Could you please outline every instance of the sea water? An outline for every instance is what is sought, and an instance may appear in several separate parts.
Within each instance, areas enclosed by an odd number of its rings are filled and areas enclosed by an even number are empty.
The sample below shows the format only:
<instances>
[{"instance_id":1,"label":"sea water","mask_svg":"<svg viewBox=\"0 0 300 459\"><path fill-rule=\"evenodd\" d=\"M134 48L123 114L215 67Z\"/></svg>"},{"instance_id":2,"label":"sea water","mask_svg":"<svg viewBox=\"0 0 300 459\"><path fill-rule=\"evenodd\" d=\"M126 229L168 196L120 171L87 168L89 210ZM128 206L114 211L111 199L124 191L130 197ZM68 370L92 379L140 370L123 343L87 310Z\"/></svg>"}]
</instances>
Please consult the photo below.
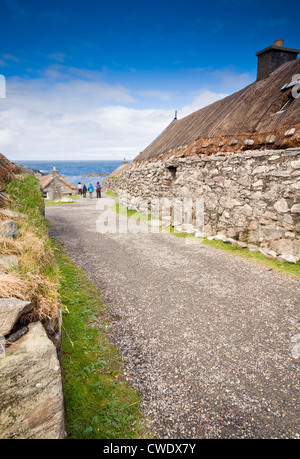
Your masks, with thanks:
<instances>
[{"instance_id":1,"label":"sea water","mask_svg":"<svg viewBox=\"0 0 300 459\"><path fill-rule=\"evenodd\" d=\"M17 164L37 170L44 174L50 174L50 173L54 166L59 171L60 175L65 177L67 181L76 186L79 182L87 185L91 182L94 186L99 181L102 185L102 182L105 177L89 177L83 176L89 174L99 174L107 176L109 175L122 164L122 160L96 160L74 161L51 160L47 161L23 160L13 161Z\"/></svg>"}]
</instances>

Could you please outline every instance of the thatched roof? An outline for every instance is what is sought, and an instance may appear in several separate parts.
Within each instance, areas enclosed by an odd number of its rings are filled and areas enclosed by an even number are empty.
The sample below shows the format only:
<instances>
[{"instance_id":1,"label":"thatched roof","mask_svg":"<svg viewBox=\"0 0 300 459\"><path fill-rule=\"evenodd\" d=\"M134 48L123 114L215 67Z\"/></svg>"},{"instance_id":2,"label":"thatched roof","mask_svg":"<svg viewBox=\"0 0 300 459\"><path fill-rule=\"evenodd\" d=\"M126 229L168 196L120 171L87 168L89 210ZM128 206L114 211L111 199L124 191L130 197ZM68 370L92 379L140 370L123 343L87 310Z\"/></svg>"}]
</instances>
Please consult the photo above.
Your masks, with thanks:
<instances>
[{"instance_id":1,"label":"thatched roof","mask_svg":"<svg viewBox=\"0 0 300 459\"><path fill-rule=\"evenodd\" d=\"M127 163L122 163L121 165L110 174L108 178L116 178L120 177L120 174L124 171L129 168L129 164Z\"/></svg>"},{"instance_id":2,"label":"thatched roof","mask_svg":"<svg viewBox=\"0 0 300 459\"><path fill-rule=\"evenodd\" d=\"M50 183L52 183L54 179L54 177L50 175L47 175L40 177L39 180L41 186L44 190Z\"/></svg>"},{"instance_id":3,"label":"thatched roof","mask_svg":"<svg viewBox=\"0 0 300 459\"><path fill-rule=\"evenodd\" d=\"M39 179L40 184L43 189L47 188L54 180L55 177L53 175L49 174L41 177ZM65 178L57 176L57 178L61 181L72 190L76 190L76 186L75 186L66 180Z\"/></svg>"},{"instance_id":4,"label":"thatched roof","mask_svg":"<svg viewBox=\"0 0 300 459\"><path fill-rule=\"evenodd\" d=\"M263 148L270 140L269 134L273 134L274 147L300 146L300 98L291 98L291 88L281 91L282 86L291 82L293 76L300 73L300 59L281 65L265 79L255 82L238 92L197 111L179 120L175 120L141 153L135 159L132 163L157 160L176 155L183 155L187 156L201 153L210 154L217 152L227 152L249 148L243 144L246 139L254 140L253 148ZM296 132L294 137L286 138L285 131L296 126ZM291 104L282 111L280 110L289 99Z\"/></svg>"}]
</instances>

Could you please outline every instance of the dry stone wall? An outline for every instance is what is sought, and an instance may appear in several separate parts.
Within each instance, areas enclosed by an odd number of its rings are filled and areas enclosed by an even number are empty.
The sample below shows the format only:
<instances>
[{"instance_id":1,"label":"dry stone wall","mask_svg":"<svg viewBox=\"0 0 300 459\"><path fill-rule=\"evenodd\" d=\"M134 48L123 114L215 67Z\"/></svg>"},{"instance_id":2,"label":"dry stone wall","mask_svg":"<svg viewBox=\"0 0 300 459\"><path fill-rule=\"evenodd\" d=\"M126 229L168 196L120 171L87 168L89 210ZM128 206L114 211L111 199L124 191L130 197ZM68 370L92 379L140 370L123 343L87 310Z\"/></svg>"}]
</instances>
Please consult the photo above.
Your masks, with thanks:
<instances>
[{"instance_id":1,"label":"dry stone wall","mask_svg":"<svg viewBox=\"0 0 300 459\"><path fill-rule=\"evenodd\" d=\"M21 334L21 338L7 346L9 339L0 341L0 398L1 402L0 413L0 439L60 439L65 438L64 400L63 393L61 369L55 346L49 339L40 321L28 325ZM28 310L30 303L11 298L5 300L0 298L0 321L1 333L7 333L20 315Z\"/></svg>"},{"instance_id":2,"label":"dry stone wall","mask_svg":"<svg viewBox=\"0 0 300 459\"><path fill-rule=\"evenodd\" d=\"M151 202L155 198L163 198L163 209L168 213L167 207L174 204L174 198L181 200L185 198L203 199L204 209L204 224L201 230L204 237L221 234L239 241L249 242L271 249L278 254L287 254L300 259L300 149L289 149L260 152L250 151L231 155L208 157L173 157L167 160L136 165L123 172L115 187L119 194L121 204L126 205L130 208L146 212L151 210ZM200 231L192 220L193 233ZM193 208L193 216L194 221L197 209Z\"/></svg>"}]
</instances>

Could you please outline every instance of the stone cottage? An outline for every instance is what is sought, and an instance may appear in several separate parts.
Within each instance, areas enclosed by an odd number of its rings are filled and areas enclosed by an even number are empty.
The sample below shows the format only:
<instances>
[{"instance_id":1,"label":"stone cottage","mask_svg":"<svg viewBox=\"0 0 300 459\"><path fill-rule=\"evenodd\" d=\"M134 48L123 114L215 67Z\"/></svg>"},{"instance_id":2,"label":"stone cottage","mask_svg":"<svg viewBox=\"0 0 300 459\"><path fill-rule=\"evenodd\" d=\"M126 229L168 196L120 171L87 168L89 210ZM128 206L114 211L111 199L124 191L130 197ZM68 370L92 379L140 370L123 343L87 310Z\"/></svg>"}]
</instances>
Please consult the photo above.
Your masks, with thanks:
<instances>
[{"instance_id":1,"label":"stone cottage","mask_svg":"<svg viewBox=\"0 0 300 459\"><path fill-rule=\"evenodd\" d=\"M43 192L44 199L49 200L54 200L69 196L76 194L77 188L63 177L61 177L58 170L54 167L50 174L43 176L39 177L39 181Z\"/></svg>"},{"instance_id":2,"label":"stone cottage","mask_svg":"<svg viewBox=\"0 0 300 459\"><path fill-rule=\"evenodd\" d=\"M106 191L107 190L114 190L115 188L115 186L120 177L123 172L129 168L129 164L125 157L124 159L119 167L112 172L104 181Z\"/></svg>"},{"instance_id":3,"label":"stone cottage","mask_svg":"<svg viewBox=\"0 0 300 459\"><path fill-rule=\"evenodd\" d=\"M203 198L203 225L199 229L195 224L197 209L192 207L192 218L188 229L205 237L220 235L232 240L255 244L271 251L277 255L288 254L294 261L300 259L300 60L296 58L300 50L283 47L283 40L278 40L271 46L257 53L258 61L257 80L245 88L181 119L175 118L163 132L121 172L118 179L108 182L119 194L120 202L129 207L143 212L150 211L154 198L161 199L163 212L169 213L168 207L173 207L170 214L174 224L174 209L178 200Z\"/></svg>"}]
</instances>

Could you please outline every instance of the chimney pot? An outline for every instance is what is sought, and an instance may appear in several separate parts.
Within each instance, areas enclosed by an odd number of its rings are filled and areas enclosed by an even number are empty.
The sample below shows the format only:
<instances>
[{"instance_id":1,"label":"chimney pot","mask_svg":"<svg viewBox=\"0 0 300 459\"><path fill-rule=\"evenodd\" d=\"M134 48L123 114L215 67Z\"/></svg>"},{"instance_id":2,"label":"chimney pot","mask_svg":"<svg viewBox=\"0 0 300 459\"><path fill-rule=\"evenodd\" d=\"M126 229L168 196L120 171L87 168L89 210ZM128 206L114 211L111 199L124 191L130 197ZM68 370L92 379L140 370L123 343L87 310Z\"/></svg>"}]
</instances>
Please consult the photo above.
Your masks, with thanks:
<instances>
[{"instance_id":1,"label":"chimney pot","mask_svg":"<svg viewBox=\"0 0 300 459\"><path fill-rule=\"evenodd\" d=\"M274 46L283 47L284 40L283 39L279 39L279 40L274 41Z\"/></svg>"}]
</instances>

